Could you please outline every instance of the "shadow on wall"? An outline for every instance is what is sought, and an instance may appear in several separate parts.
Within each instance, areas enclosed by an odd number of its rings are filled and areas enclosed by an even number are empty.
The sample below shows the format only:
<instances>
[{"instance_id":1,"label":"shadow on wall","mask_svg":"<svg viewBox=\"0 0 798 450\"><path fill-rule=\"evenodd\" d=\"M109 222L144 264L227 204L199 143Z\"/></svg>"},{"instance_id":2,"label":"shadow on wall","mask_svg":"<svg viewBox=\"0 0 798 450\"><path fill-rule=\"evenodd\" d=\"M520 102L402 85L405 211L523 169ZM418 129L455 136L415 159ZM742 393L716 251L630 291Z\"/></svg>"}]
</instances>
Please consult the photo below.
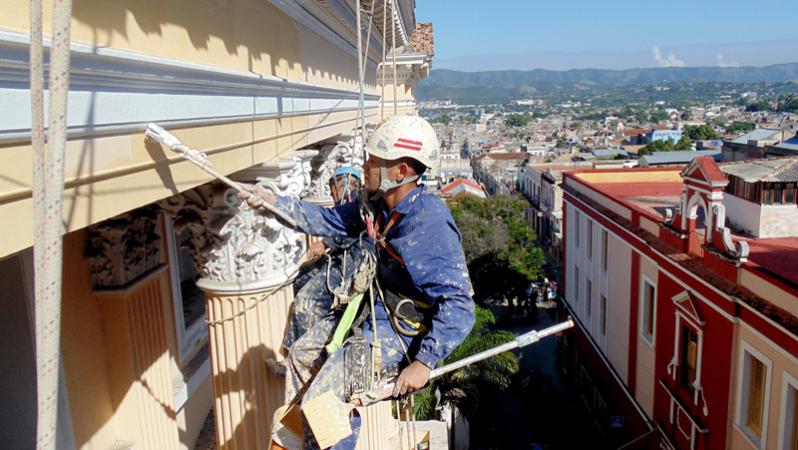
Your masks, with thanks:
<instances>
[{"instance_id":1,"label":"shadow on wall","mask_svg":"<svg viewBox=\"0 0 798 450\"><path fill-rule=\"evenodd\" d=\"M176 58L200 52L204 63L224 65L211 41L221 41L231 61L245 53L248 67L233 67L239 70L247 70L254 73L293 79L305 79L302 57L303 51L313 51L302 48L301 29L294 20L275 7L266 2L254 0L74 0L73 15L75 20L90 27L94 35L93 44L98 47L130 48L132 43L137 43L135 50ZM166 38L158 42L159 48L150 50L141 46L151 34ZM341 74L335 67L315 67L322 73ZM354 66L347 72L345 81L356 82ZM73 32L74 39L81 38ZM332 59L325 64L335 64ZM116 42L119 37L124 42Z\"/></svg>"}]
</instances>

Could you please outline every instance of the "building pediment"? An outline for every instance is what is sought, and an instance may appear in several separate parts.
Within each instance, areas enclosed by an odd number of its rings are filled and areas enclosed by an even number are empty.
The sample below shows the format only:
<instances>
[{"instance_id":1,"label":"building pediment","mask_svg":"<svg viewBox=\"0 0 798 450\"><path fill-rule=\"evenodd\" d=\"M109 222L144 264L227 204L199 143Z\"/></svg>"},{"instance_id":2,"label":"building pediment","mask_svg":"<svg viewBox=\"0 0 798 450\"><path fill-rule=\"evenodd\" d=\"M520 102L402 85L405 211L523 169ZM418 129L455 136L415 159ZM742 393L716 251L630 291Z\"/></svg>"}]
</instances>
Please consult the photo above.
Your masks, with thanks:
<instances>
[{"instance_id":1,"label":"building pediment","mask_svg":"<svg viewBox=\"0 0 798 450\"><path fill-rule=\"evenodd\" d=\"M702 327L705 323L691 296L687 291L684 291L671 298L673 301L679 311L680 311L695 323Z\"/></svg>"}]
</instances>

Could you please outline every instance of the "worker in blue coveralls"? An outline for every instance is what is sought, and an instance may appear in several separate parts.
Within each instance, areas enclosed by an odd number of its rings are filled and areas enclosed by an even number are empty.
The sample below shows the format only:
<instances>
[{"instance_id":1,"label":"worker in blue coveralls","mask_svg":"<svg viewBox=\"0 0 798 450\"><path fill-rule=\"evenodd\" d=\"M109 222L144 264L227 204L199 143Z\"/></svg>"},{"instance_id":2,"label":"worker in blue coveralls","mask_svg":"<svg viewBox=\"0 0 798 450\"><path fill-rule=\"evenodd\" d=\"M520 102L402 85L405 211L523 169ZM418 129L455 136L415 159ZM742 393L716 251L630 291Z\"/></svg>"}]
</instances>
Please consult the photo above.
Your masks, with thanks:
<instances>
[{"instance_id":1,"label":"worker in blue coveralls","mask_svg":"<svg viewBox=\"0 0 798 450\"><path fill-rule=\"evenodd\" d=\"M474 322L474 304L470 294L470 283L459 232L448 208L439 198L426 193L416 180L437 161L438 141L434 130L426 120L414 115L397 115L388 119L373 132L366 145L368 158L364 166L364 185L372 200L375 218L372 231L378 254L376 279L383 294L376 299L374 323L367 319L363 325L363 336L379 343L382 371L399 370L393 394L399 396L418 390L428 382L431 370L460 344L470 331ZM251 207L260 209L266 201L290 215L302 231L312 235L334 237L358 237L373 224L360 215L361 200L327 209L293 198L278 196L259 187L252 187L256 194L245 198ZM293 372L293 364L289 364L286 382L310 382L302 398L302 404L324 393L331 392L346 402L344 356L347 345L332 354L318 356L325 361L313 380L294 380L304 375ZM355 434L331 447L335 449L355 449L360 420L356 416L351 418ZM329 335L331 323L319 322L295 343L293 349L304 339L319 335ZM305 448L318 448L312 434L305 430ZM400 312L400 305L411 307Z\"/></svg>"},{"instance_id":2,"label":"worker in blue coveralls","mask_svg":"<svg viewBox=\"0 0 798 450\"><path fill-rule=\"evenodd\" d=\"M303 335L313 325L329 313L334 301L334 292L329 291L340 287L343 280L350 279L359 266L363 256L359 239L348 237L325 237L309 246L306 257L307 263L294 282L295 293L285 336L282 343L283 351L287 353L296 340ZM329 181L330 195L334 204L343 204L352 202L359 196L362 180L362 173L357 167L341 166L334 171ZM331 255L329 261L320 259L328 250Z\"/></svg>"},{"instance_id":3,"label":"worker in blue coveralls","mask_svg":"<svg viewBox=\"0 0 798 450\"><path fill-rule=\"evenodd\" d=\"M338 304L335 297L350 290L353 278L364 258L374 257L375 249L372 240L341 236L323 238L311 245L305 258L310 264L301 271L294 283L295 293L281 350L288 358L278 362L273 359L267 359L266 364L276 375L285 378L288 373L285 388L285 399L294 399L297 394L319 369L324 361L324 347L329 341L343 311L343 306ZM359 197L363 173L355 167L343 166L335 170L329 182L333 204L342 205L356 201ZM329 258L319 259L329 251ZM305 335L313 327L313 333Z\"/></svg>"}]
</instances>

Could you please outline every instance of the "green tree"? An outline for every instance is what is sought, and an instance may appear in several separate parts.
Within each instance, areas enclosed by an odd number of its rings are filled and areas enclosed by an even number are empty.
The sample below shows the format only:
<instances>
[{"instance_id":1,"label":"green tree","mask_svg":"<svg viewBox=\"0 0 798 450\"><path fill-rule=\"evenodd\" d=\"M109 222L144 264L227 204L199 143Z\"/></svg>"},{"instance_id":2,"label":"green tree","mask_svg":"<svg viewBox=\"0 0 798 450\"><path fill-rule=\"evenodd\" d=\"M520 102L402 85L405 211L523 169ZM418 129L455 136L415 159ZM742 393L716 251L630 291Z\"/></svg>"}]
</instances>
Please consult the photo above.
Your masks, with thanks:
<instances>
[{"instance_id":1,"label":"green tree","mask_svg":"<svg viewBox=\"0 0 798 450\"><path fill-rule=\"evenodd\" d=\"M503 389L509 387L512 377L519 369L519 361L516 355L511 352L507 352L460 369L432 380L428 385L417 393L415 399L415 412L418 420L431 420L438 419L435 410L438 402L436 396L437 390L441 403L451 402L467 417L472 417L479 404L481 390L490 385ZM474 327L462 343L441 364L448 364L511 341L516 337L510 332L490 329L496 321L492 313L487 309L476 305Z\"/></svg>"},{"instance_id":2,"label":"green tree","mask_svg":"<svg viewBox=\"0 0 798 450\"><path fill-rule=\"evenodd\" d=\"M678 151L687 150L691 150L693 142L691 138L687 134L683 134L679 141L673 146L673 150Z\"/></svg>"},{"instance_id":3,"label":"green tree","mask_svg":"<svg viewBox=\"0 0 798 450\"><path fill-rule=\"evenodd\" d=\"M658 123L667 121L669 118L669 114L664 111L655 111L650 114L649 120L654 123Z\"/></svg>"},{"instance_id":4,"label":"green tree","mask_svg":"<svg viewBox=\"0 0 798 450\"><path fill-rule=\"evenodd\" d=\"M477 298L487 298L496 294L521 295L529 282L541 277L544 260L543 252L535 243L536 237L530 226L526 216L526 210L529 205L525 200L505 194L501 194L484 199L467 196L459 196L449 201L449 207L461 233L464 251Z\"/></svg>"},{"instance_id":5,"label":"green tree","mask_svg":"<svg viewBox=\"0 0 798 450\"><path fill-rule=\"evenodd\" d=\"M751 123L746 123L734 122L725 129L726 134L731 134L744 133L752 131L755 129L755 125Z\"/></svg>"},{"instance_id":6,"label":"green tree","mask_svg":"<svg viewBox=\"0 0 798 450\"><path fill-rule=\"evenodd\" d=\"M451 122L452 118L447 114L445 113L431 120L431 122L436 123L440 123L448 126Z\"/></svg>"},{"instance_id":7,"label":"green tree","mask_svg":"<svg viewBox=\"0 0 798 450\"><path fill-rule=\"evenodd\" d=\"M769 101L765 100L758 100L758 101L750 103L746 106L745 111L750 112L755 112L766 111L771 110L771 106Z\"/></svg>"},{"instance_id":8,"label":"green tree","mask_svg":"<svg viewBox=\"0 0 798 450\"><path fill-rule=\"evenodd\" d=\"M789 94L779 97L777 104L777 111L784 112L789 112L793 113L798 112L798 96L792 94Z\"/></svg>"},{"instance_id":9,"label":"green tree","mask_svg":"<svg viewBox=\"0 0 798 450\"><path fill-rule=\"evenodd\" d=\"M638 152L639 155L648 155L654 152L673 151L674 149L673 143L669 140L665 140L663 141L654 141L641 148Z\"/></svg>"},{"instance_id":10,"label":"green tree","mask_svg":"<svg viewBox=\"0 0 798 450\"><path fill-rule=\"evenodd\" d=\"M531 119L531 116L527 113L523 114L511 114L505 118L505 126L516 127L523 127L527 126Z\"/></svg>"},{"instance_id":11,"label":"green tree","mask_svg":"<svg viewBox=\"0 0 798 450\"><path fill-rule=\"evenodd\" d=\"M689 125L685 127L683 133L691 139L695 141L698 140L714 140L719 139L719 135L717 133L713 128L705 124L703 125L691 126Z\"/></svg>"}]
</instances>

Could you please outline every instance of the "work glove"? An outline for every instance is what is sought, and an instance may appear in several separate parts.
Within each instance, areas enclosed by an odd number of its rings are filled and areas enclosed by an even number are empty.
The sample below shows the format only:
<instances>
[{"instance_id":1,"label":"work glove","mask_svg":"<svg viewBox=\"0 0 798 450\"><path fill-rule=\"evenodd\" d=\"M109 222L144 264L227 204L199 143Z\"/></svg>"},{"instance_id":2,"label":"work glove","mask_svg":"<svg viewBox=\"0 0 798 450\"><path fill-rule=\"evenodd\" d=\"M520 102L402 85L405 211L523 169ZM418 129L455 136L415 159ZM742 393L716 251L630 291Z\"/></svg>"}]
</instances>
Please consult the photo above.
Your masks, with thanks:
<instances>
[{"instance_id":1,"label":"work glove","mask_svg":"<svg viewBox=\"0 0 798 450\"><path fill-rule=\"evenodd\" d=\"M266 210L264 204L274 205L276 201L276 195L271 191L258 184L242 184L242 186L245 190L245 192L239 192L238 197L246 202L248 206L256 210Z\"/></svg>"}]
</instances>

